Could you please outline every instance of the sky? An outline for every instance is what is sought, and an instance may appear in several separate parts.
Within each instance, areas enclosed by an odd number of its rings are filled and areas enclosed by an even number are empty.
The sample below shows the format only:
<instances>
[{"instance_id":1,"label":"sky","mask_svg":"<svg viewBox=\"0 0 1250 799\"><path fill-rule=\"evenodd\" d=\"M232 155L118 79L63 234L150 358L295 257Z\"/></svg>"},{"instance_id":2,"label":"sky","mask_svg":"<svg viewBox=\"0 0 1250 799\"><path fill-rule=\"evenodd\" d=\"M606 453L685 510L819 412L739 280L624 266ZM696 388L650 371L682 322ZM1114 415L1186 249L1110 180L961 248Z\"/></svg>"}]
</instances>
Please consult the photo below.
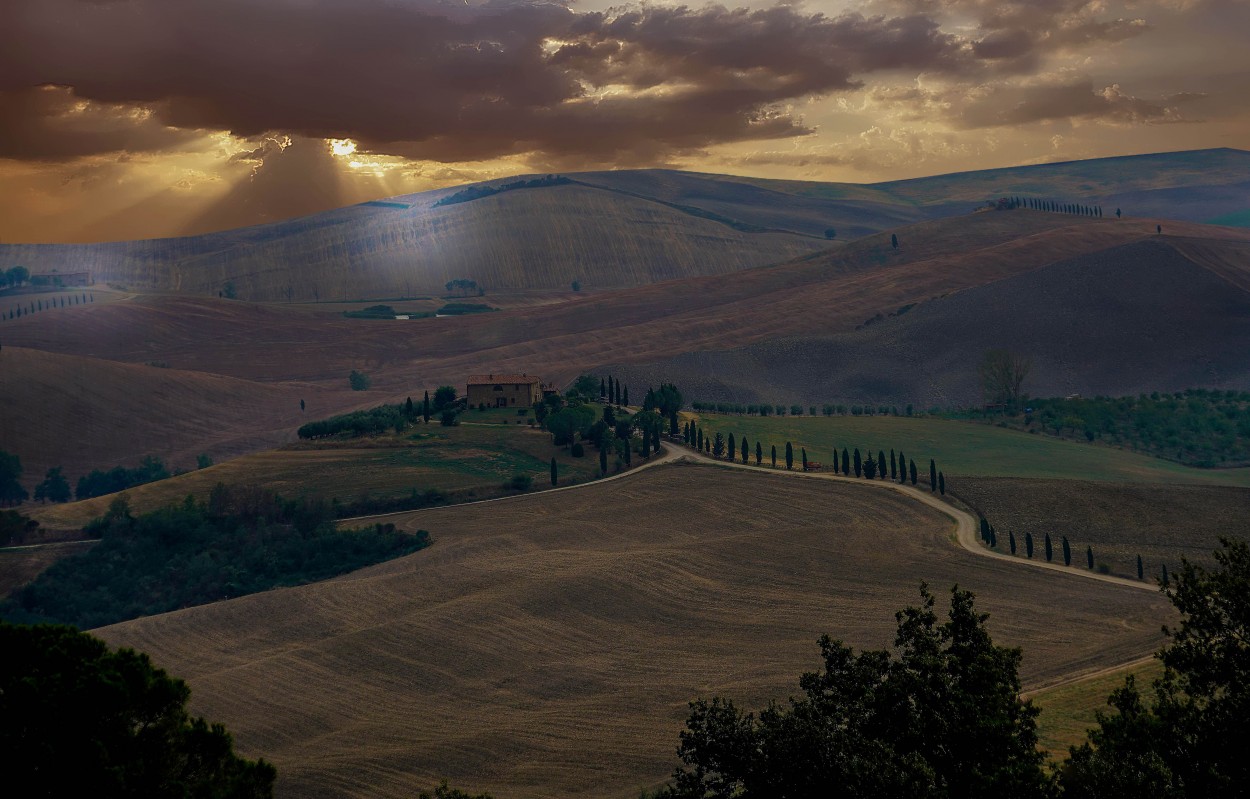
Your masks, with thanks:
<instances>
[{"instance_id":1,"label":"sky","mask_svg":"<svg viewBox=\"0 0 1250 799\"><path fill-rule=\"evenodd\" d=\"M1250 0L825 0L694 5L520 0L3 0L0 4L0 242L80 242L184 235L272 221L371 199L520 174L655 167L800 180L872 182L976 169L1150 152L1250 145Z\"/></svg>"}]
</instances>

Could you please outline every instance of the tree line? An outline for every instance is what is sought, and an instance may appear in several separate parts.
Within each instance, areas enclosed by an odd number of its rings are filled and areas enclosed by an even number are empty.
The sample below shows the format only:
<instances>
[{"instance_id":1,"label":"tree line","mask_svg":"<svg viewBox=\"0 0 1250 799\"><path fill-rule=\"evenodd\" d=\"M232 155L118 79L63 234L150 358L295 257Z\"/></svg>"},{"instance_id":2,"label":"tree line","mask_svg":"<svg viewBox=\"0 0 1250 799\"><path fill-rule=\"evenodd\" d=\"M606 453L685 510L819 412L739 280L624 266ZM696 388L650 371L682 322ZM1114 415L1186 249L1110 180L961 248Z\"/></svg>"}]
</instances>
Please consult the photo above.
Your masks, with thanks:
<instances>
[{"instance_id":1,"label":"tree line","mask_svg":"<svg viewBox=\"0 0 1250 799\"><path fill-rule=\"evenodd\" d=\"M318 581L420 549L428 544L428 534L407 535L386 524L345 532L334 527L332 507L318 500L289 500L259 487L228 486L218 483L203 502L189 496L184 502L139 515L132 514L125 494L114 499L107 512L84 527L85 534L101 541L86 551L59 561L0 605L0 617L23 623L52 622L91 628L283 586Z\"/></svg>"},{"instance_id":2,"label":"tree line","mask_svg":"<svg viewBox=\"0 0 1250 799\"><path fill-rule=\"evenodd\" d=\"M888 455L882 448L874 455L870 449L863 454L858 447L851 451L833 446L827 468L836 474L866 479L887 479L903 484L917 485L921 475L915 461L907 458L903 451L891 448ZM697 450L716 457L748 464L752 455L751 444L745 435L738 439L732 431L727 438L721 432L709 433L696 419L684 423L681 436L684 442ZM928 483L930 491L946 495L946 477L931 458L928 465ZM798 464L803 471L826 468L825 463L809 459L805 448L800 446ZM794 444L788 440L784 445L784 465L787 470L792 470L796 464ZM757 440L753 449L755 465L762 466L765 459L765 444ZM776 445L768 444L769 463L772 468L778 468L778 453Z\"/></svg>"},{"instance_id":3,"label":"tree line","mask_svg":"<svg viewBox=\"0 0 1250 799\"><path fill-rule=\"evenodd\" d=\"M969 591L952 588L945 622L937 616L934 597L922 583L920 605L899 610L894 648L857 652L826 635L819 640L823 668L799 678L800 696L753 713L741 710L732 700L716 697L693 701L678 751L681 763L669 784L653 796L668 799L761 799L782 796L894 797L912 799L1139 799L1146 796L1173 799L1231 799L1244 796L1250 773L1245 744L1250 738L1250 608L1250 548L1245 541L1223 540L1212 572L1186 562L1174 584L1162 588L1181 616L1179 627L1165 629L1169 640L1156 655L1165 672L1144 692L1131 676L1106 699L1113 712L1100 712L1084 743L1071 748L1058 768L1046 768L1037 733L1038 706L1019 697L1021 650L995 645Z\"/></svg>"},{"instance_id":4,"label":"tree line","mask_svg":"<svg viewBox=\"0 0 1250 799\"><path fill-rule=\"evenodd\" d=\"M321 439L334 436L357 437L380 435L389 431L401 432L418 420L428 423L432 415L451 411L453 423L455 417L456 389L451 386L443 386L437 389L432 400L427 390L421 402L415 404L410 396L404 403L385 404L372 408L334 416L304 424L296 431L300 439Z\"/></svg>"},{"instance_id":5,"label":"tree line","mask_svg":"<svg viewBox=\"0 0 1250 799\"><path fill-rule=\"evenodd\" d=\"M1036 550L1034 537L1031 531L1026 531L1020 541L1013 531L1007 531L1007 540L1003 542L1011 555L1016 556L1020 550L1027 559L1033 559ZM1001 538L996 529L984 515L979 515L979 536L984 545L992 549L998 549ZM1103 574L1110 574L1110 567L1103 563L1096 563L1094 552L1091 545L1087 545L1083 559L1087 569ZM1056 534L1059 540L1060 551L1065 566L1071 566L1073 561L1072 544L1066 535ZM1043 532L1041 552L1047 562L1053 562L1055 558L1055 544L1049 532ZM1146 579L1146 567L1139 553L1136 557L1136 573L1138 581ZM1160 563L1159 567L1158 578L1164 586L1169 585L1170 579L1166 563Z\"/></svg>"},{"instance_id":6,"label":"tree line","mask_svg":"<svg viewBox=\"0 0 1250 799\"><path fill-rule=\"evenodd\" d=\"M1000 202L997 207L1006 209L1027 208L1033 210L1057 213L1061 213L1100 218L1103 216L1102 207L1098 205L1090 205L1060 200L1012 196L1005 199L1006 203ZM1114 213L1117 218L1121 217L1121 211L1118 207Z\"/></svg>"}]
</instances>

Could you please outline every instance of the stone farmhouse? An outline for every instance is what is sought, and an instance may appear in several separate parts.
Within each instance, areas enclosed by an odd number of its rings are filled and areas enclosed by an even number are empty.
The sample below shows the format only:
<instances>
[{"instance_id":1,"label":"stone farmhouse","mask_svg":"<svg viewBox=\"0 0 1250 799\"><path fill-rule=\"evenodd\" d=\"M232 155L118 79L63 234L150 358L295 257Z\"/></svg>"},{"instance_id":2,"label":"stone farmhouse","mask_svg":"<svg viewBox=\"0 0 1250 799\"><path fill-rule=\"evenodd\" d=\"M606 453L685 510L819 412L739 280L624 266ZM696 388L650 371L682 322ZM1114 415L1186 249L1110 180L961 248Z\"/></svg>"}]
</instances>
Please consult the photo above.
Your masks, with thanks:
<instances>
[{"instance_id":1,"label":"stone farmhouse","mask_svg":"<svg viewBox=\"0 0 1250 799\"><path fill-rule=\"evenodd\" d=\"M487 374L469 376L467 383L466 398L468 407L477 407L483 405L489 408L502 408L506 407L527 408L542 400L545 394L556 391L555 386L545 386L539 377L526 374Z\"/></svg>"}]
</instances>

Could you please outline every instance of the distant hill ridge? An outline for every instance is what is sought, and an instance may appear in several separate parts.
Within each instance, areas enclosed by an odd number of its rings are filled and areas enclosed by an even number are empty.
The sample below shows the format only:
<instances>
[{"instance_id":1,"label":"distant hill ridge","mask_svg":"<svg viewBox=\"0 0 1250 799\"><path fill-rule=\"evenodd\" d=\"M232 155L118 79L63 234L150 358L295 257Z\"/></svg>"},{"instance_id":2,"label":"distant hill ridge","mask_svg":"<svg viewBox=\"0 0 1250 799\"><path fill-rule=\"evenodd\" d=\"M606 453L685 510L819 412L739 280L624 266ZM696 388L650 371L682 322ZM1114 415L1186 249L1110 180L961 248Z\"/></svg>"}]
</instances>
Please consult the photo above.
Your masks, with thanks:
<instances>
[{"instance_id":1,"label":"distant hill ridge","mask_svg":"<svg viewBox=\"0 0 1250 799\"><path fill-rule=\"evenodd\" d=\"M1250 220L1250 152L1222 149L1111 158L964 173L868 185L771 180L659 170L575 173L556 180L527 176L378 200L292 220L190 237L75 245L0 244L0 267L21 264L36 272L89 270L100 280L136 289L216 295L230 285L240 298L261 301L345 300L430 293L456 278L470 278L488 290L562 289L577 281L587 289L618 288L691 277L728 274L835 247L840 243L920 221L962 214L991 197L1013 194L1124 208L1126 214L1190 220ZM528 191L499 191L500 185L533 185ZM468 201L447 202L460 194Z\"/></svg>"}]
</instances>

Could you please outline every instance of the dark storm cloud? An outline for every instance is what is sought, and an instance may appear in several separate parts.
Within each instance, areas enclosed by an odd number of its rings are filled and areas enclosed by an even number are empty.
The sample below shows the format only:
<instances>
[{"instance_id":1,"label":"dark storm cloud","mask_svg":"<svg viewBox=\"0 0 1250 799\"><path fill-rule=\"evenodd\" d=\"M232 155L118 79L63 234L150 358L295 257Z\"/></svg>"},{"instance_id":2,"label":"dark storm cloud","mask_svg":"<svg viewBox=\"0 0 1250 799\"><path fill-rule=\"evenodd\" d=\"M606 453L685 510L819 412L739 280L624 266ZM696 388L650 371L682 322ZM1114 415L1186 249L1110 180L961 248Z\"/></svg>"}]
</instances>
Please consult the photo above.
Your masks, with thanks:
<instances>
[{"instance_id":1,"label":"dark storm cloud","mask_svg":"<svg viewBox=\"0 0 1250 799\"><path fill-rule=\"evenodd\" d=\"M809 133L810 129L784 106L791 101L856 88L861 75L892 70L967 73L998 54L979 55L925 14L826 17L783 5L760 10L645 6L582 14L556 2L492 2L479 6L423 0L7 0L0 11L0 90L22 91L47 83L71 87L77 96L102 103L141 104L155 112L154 122L186 129L228 130L246 138L277 131L308 137L353 137L367 150L454 162L533 152L557 159L641 163L719 143ZM94 146L99 150L124 149L129 144L102 133ZM78 149L92 149L85 135Z\"/></svg>"},{"instance_id":2,"label":"dark storm cloud","mask_svg":"<svg viewBox=\"0 0 1250 799\"><path fill-rule=\"evenodd\" d=\"M158 151L183 143L195 135L193 131L178 130L166 126L145 109L126 104L88 102L78 98L66 87L44 86L40 87L0 91L0 157L25 160L62 160L102 152L127 151L133 152Z\"/></svg>"}]
</instances>

